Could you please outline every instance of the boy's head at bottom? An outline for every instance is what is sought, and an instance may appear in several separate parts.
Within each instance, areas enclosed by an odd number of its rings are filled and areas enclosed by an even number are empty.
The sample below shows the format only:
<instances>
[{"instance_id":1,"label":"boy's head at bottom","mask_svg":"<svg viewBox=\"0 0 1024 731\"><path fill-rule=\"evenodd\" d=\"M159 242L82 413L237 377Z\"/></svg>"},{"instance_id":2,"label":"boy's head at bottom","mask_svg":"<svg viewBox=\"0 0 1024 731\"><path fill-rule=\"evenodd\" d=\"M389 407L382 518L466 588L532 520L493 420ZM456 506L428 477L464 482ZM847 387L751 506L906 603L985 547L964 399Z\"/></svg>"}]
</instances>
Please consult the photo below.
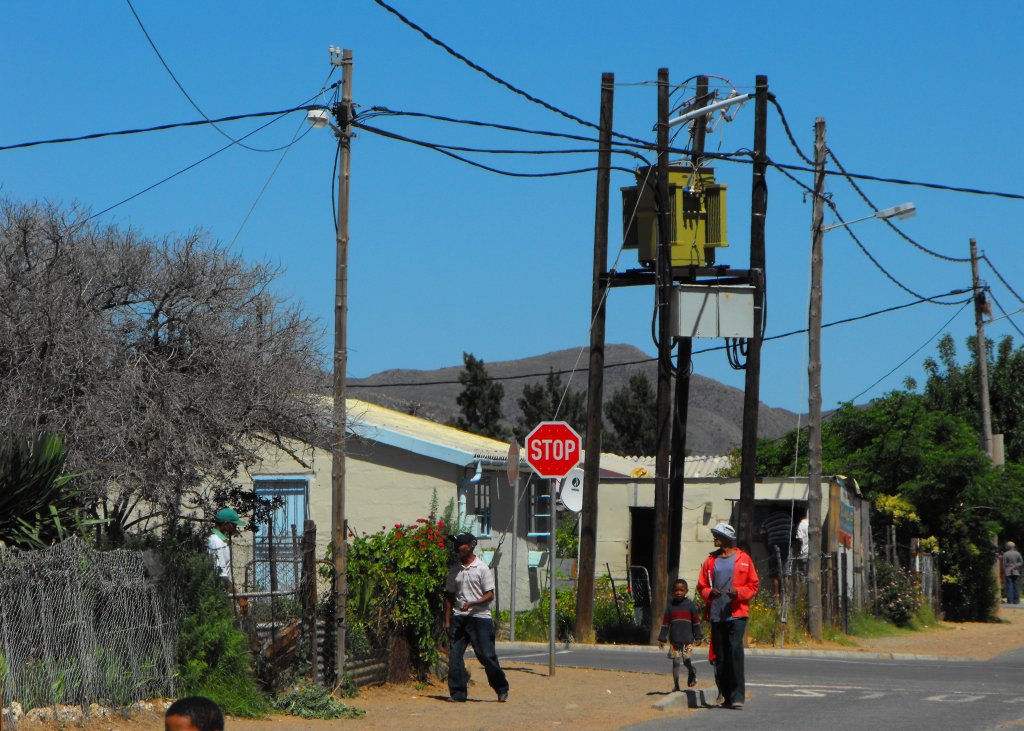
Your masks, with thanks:
<instances>
[{"instance_id":1,"label":"boy's head at bottom","mask_svg":"<svg viewBox=\"0 0 1024 731\"><path fill-rule=\"evenodd\" d=\"M688 583L683 579L678 579L673 582L671 592L674 599L681 599L687 596L688 590Z\"/></svg>"},{"instance_id":2,"label":"boy's head at bottom","mask_svg":"<svg viewBox=\"0 0 1024 731\"><path fill-rule=\"evenodd\" d=\"M200 695L178 699L168 708L165 714L165 731L224 731L224 719L222 711L215 702Z\"/></svg>"}]
</instances>

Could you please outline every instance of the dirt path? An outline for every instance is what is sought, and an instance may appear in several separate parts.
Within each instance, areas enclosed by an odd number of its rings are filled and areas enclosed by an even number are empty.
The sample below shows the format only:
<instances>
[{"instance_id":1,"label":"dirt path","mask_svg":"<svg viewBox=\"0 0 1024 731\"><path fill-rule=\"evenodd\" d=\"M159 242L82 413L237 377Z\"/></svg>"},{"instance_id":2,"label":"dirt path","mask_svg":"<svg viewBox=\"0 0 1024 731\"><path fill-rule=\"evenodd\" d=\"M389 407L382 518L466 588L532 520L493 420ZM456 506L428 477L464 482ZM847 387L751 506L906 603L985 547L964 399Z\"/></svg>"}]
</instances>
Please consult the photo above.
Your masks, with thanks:
<instances>
[{"instance_id":1,"label":"dirt path","mask_svg":"<svg viewBox=\"0 0 1024 731\"><path fill-rule=\"evenodd\" d=\"M314 721L288 717L276 717L259 721L230 718L227 724L228 731L301 731L325 729L358 729L365 731L411 728L423 731L442 728L496 731L509 731L584 727L598 731L618 729L631 724L666 716L664 712L651 707L672 686L669 672L657 675L557 667L555 678L547 678L547 666L515 662L504 665L512 688L508 703L498 703L487 685L478 681L470 689L470 701L464 704L448 704L446 686L440 682L428 686L409 684L366 689L351 704L366 711L365 717L355 720ZM943 623L928 631L906 633L896 637L860 640L857 647L831 645L821 649L962 657L983 660L1024 646L1024 609L1003 609L1000 623ZM156 712L129 719L99 719L88 724L89 731L138 731L163 729L162 718ZM60 724L20 723L21 731L63 728ZM705 665L697 689L714 688ZM468 662L475 678L483 679L483 670L472 659ZM685 710L673 714L685 715Z\"/></svg>"}]
</instances>

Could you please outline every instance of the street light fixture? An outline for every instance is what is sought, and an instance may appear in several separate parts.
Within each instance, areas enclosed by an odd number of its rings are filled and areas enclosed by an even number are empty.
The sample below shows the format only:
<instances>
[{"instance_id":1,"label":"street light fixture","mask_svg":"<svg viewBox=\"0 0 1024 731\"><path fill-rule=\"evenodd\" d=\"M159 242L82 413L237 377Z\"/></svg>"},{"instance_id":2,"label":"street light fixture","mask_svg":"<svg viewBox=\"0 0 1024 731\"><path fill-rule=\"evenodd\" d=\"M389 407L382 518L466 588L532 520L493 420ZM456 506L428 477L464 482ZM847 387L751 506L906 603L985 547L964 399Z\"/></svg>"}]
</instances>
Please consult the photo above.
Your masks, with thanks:
<instances>
[{"instance_id":1,"label":"street light fixture","mask_svg":"<svg viewBox=\"0 0 1024 731\"><path fill-rule=\"evenodd\" d=\"M910 202L906 202L895 206L877 211L871 215L856 219L822 227L820 231L825 232L836 228L847 227L853 224L868 220L874 218L882 220L894 218L901 220L912 218L916 213L916 206Z\"/></svg>"}]
</instances>

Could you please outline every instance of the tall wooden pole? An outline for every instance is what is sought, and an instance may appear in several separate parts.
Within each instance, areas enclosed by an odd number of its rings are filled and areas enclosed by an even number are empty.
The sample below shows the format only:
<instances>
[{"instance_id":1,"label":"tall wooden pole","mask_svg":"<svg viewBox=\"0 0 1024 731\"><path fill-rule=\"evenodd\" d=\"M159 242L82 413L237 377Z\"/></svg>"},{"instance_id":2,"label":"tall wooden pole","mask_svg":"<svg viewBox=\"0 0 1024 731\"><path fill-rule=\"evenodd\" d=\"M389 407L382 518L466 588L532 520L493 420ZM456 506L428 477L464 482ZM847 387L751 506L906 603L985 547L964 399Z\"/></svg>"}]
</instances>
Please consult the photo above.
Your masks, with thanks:
<instances>
[{"instance_id":1,"label":"tall wooden pole","mask_svg":"<svg viewBox=\"0 0 1024 731\"><path fill-rule=\"evenodd\" d=\"M985 293L979 282L979 276L976 239L971 238L969 242L972 273L972 283L974 298L974 309L976 329L976 336L977 366L979 385L979 400L981 424L981 448L991 459L993 455L992 443L993 439L992 432L987 365L987 344L985 334L984 316L986 309L986 298Z\"/></svg>"},{"instance_id":2,"label":"tall wooden pole","mask_svg":"<svg viewBox=\"0 0 1024 731\"><path fill-rule=\"evenodd\" d=\"M580 525L579 559L576 604L575 637L584 642L593 642L593 612L596 565L596 546L600 460L602 444L603 377L605 348L606 289L601 282L607 268L610 186L611 141L614 93L614 73L603 73L601 87L599 146L594 236L594 253L589 360L587 423L585 439L584 488Z\"/></svg>"},{"instance_id":3,"label":"tall wooden pole","mask_svg":"<svg viewBox=\"0 0 1024 731\"><path fill-rule=\"evenodd\" d=\"M815 123L815 162L814 195L812 216L811 283L808 332L809 433L808 456L809 463L808 486L808 626L810 634L819 641L823 637L822 614L821 559L821 509L822 505L821 480L821 351L820 346L822 318L823 222L826 145L825 119L818 117Z\"/></svg>"},{"instance_id":4,"label":"tall wooden pole","mask_svg":"<svg viewBox=\"0 0 1024 731\"><path fill-rule=\"evenodd\" d=\"M692 348L692 338L684 337L678 339L677 347L674 410L671 446L669 500L669 552L667 581L671 582L678 578L682 551L682 531L685 482L686 427L687 427ZM707 117L701 116L695 120L691 152L691 165L695 179L695 185L699 186L699 172L705 144ZM697 77L695 107L700 108L709 103L708 88L708 76Z\"/></svg>"},{"instance_id":5,"label":"tall wooden pole","mask_svg":"<svg viewBox=\"0 0 1024 731\"><path fill-rule=\"evenodd\" d=\"M748 341L745 373L744 404L742 431L740 491L738 537L739 544L749 550L753 541L754 525L754 509L756 474L760 372L766 278L765 223L767 208L767 194L766 173L768 156L766 152L767 126L768 78L759 74L756 78L753 169L751 211L749 268L754 281L754 312L753 335Z\"/></svg>"},{"instance_id":6,"label":"tall wooden pole","mask_svg":"<svg viewBox=\"0 0 1024 731\"><path fill-rule=\"evenodd\" d=\"M671 219L669 192L669 144L668 121L669 97L669 73L667 67L658 70L657 177L657 215L656 300L658 331L658 370L656 404L656 452L654 545L653 568L651 579L652 618L649 639L653 645L660 631L660 623L654 620L666 603L667 594L669 495L669 463L671 439L671 348L672 344L670 314L672 283L670 237Z\"/></svg>"},{"instance_id":7,"label":"tall wooden pole","mask_svg":"<svg viewBox=\"0 0 1024 731\"><path fill-rule=\"evenodd\" d=\"M332 533L336 635L335 656L336 685L343 682L346 659L347 601L347 548L345 500L346 458L345 450L346 430L347 308L348 277L347 268L349 236L348 230L352 101L352 51L345 49L342 54L342 100L335 110L338 128L339 166L338 206L336 232L336 279L333 368L334 403L333 412L335 429L332 446Z\"/></svg>"}]
</instances>

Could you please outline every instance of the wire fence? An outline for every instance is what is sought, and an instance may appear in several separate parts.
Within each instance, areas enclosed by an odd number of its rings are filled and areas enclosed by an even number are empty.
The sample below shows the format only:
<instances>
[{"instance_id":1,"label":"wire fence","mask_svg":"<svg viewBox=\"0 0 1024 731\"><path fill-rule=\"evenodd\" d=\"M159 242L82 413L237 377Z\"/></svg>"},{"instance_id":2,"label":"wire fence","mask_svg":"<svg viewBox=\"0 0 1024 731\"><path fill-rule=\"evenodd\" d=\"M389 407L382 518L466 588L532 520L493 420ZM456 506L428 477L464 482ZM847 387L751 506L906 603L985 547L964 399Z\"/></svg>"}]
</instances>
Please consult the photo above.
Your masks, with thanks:
<instances>
[{"instance_id":1,"label":"wire fence","mask_svg":"<svg viewBox=\"0 0 1024 731\"><path fill-rule=\"evenodd\" d=\"M86 706L93 701L121 708L142 698L173 696L175 691L174 627L163 611L155 583L147 578L142 551L121 550L99 552L87 546L80 538L74 537L46 549L33 551L0 548L0 651L8 667L3 696L28 708L61 704Z\"/></svg>"}]
</instances>

